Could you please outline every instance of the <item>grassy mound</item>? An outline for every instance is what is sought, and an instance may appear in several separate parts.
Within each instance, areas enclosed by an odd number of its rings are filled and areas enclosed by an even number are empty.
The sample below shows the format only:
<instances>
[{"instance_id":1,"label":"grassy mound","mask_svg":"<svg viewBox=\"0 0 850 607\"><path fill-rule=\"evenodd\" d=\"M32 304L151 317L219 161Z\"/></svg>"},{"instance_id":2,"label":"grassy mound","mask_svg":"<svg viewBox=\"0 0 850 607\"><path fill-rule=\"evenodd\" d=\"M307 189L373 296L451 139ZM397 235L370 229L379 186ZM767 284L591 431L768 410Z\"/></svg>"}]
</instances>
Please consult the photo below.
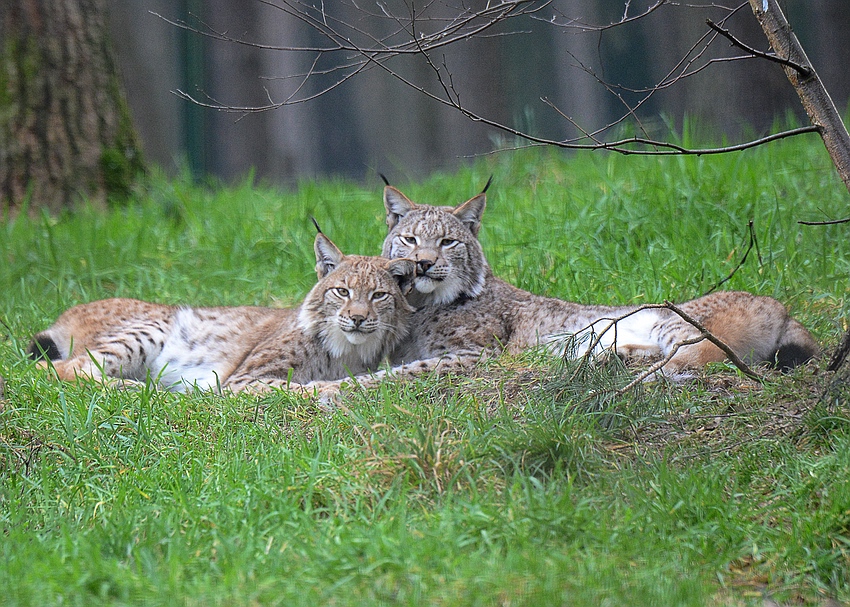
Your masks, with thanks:
<instances>
[{"instance_id":1,"label":"grassy mound","mask_svg":"<svg viewBox=\"0 0 850 607\"><path fill-rule=\"evenodd\" d=\"M105 390L96 385L58 385L23 357L27 339L74 303L115 296L198 305L294 305L314 283L311 214L346 253L378 254L384 231L380 184L306 183L290 193L255 183L200 185L156 177L128 205L106 212L85 206L57 217L20 215L0 225L0 314L6 329L0 348L0 373L6 380L0 426L0 603L20 605L319 605L546 605L764 605L767 600L821 604L829 597L850 601L850 405L846 377L826 374L823 360L757 385L721 364L687 384L649 383L619 395L629 373L614 363L590 368L529 354L483 364L473 377L424 378L351 394L345 408L329 413L284 392L259 398ZM830 348L845 330L850 247L846 226L803 227L797 221L846 217L848 199L818 140L797 139L734 155L697 158L656 158L526 152L492 156L454 174L438 174L419 184L395 183L419 203L456 204L477 193L493 173L481 239L496 274L528 290L576 301L615 304L690 299L718 284L777 297ZM750 220L756 240L746 262L734 272L750 243Z\"/></svg>"}]
</instances>

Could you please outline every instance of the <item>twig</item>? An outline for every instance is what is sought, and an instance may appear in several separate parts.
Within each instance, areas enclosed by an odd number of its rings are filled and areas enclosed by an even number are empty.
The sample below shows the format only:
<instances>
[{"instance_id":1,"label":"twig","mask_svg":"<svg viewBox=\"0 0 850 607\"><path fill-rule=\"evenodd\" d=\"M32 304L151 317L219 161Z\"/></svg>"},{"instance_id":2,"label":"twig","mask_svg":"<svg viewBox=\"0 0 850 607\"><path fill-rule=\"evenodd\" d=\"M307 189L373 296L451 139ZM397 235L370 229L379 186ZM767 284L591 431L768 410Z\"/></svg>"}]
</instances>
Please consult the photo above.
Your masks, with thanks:
<instances>
[{"instance_id":1,"label":"twig","mask_svg":"<svg viewBox=\"0 0 850 607\"><path fill-rule=\"evenodd\" d=\"M749 220L748 225L750 240L747 250L740 261L728 276L717 283L703 295L710 294L723 284L730 280L734 275L743 265L746 261L750 252L755 245L759 259L760 266L762 263L761 257L759 251L753 225L753 220Z\"/></svg>"},{"instance_id":2,"label":"twig","mask_svg":"<svg viewBox=\"0 0 850 607\"><path fill-rule=\"evenodd\" d=\"M850 223L850 218L844 218L846 219L823 221L798 221L798 224L810 226L837 225L838 224Z\"/></svg>"},{"instance_id":3,"label":"twig","mask_svg":"<svg viewBox=\"0 0 850 607\"><path fill-rule=\"evenodd\" d=\"M669 4L669 0L658 0L638 15L628 16L629 2L625 2L625 9L622 18L616 21L602 25L597 25L586 23L582 23L578 19L570 18L567 23L559 23L554 20L554 17L545 19L532 15L532 19L543 21L558 27L578 29L583 32L601 32L636 21L648 16L665 4Z\"/></svg>"},{"instance_id":4,"label":"twig","mask_svg":"<svg viewBox=\"0 0 850 607\"><path fill-rule=\"evenodd\" d=\"M757 57L778 63L791 68L797 71L801 78L806 79L812 75L812 70L805 66L796 63L788 59L782 58L774 54L763 52L747 45L738 39L727 30L719 26L709 19L706 19L706 24L712 29L728 39L735 46Z\"/></svg>"},{"instance_id":5,"label":"twig","mask_svg":"<svg viewBox=\"0 0 850 607\"><path fill-rule=\"evenodd\" d=\"M621 396L633 388L641 383L647 378L663 368L675 355L681 347L698 343L707 338L703 335L682 341L675 344L667 356L652 365L633 380L625 386L615 391L615 396Z\"/></svg>"}]
</instances>

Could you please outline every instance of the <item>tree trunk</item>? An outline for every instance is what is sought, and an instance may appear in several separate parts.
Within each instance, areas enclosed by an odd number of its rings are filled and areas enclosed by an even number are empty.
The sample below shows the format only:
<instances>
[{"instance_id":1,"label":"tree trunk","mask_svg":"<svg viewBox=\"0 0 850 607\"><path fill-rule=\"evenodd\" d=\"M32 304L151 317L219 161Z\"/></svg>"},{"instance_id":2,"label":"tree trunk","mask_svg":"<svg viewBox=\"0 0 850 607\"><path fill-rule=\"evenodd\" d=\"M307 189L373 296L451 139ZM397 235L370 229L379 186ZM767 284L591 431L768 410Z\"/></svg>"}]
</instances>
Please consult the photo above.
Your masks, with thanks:
<instances>
[{"instance_id":1,"label":"tree trunk","mask_svg":"<svg viewBox=\"0 0 850 607\"><path fill-rule=\"evenodd\" d=\"M0 203L0 209L17 209L28 200L29 206L58 210L84 197L101 203L111 196L125 196L142 167L141 154L117 72L108 35L107 0L4 0L0 16Z\"/></svg>"},{"instance_id":2,"label":"tree trunk","mask_svg":"<svg viewBox=\"0 0 850 607\"><path fill-rule=\"evenodd\" d=\"M788 60L795 65L782 65L787 77L799 96L803 106L812 123L820 128L820 133L833 163L846 187L850 190L850 137L832 100L808 59L799 41L789 25L776 0L749 0L752 9L776 55L781 58ZM850 329L845 334L839 347L833 354L828 367L828 371L837 371L844 363L850 351Z\"/></svg>"},{"instance_id":3,"label":"tree trunk","mask_svg":"<svg viewBox=\"0 0 850 607\"><path fill-rule=\"evenodd\" d=\"M799 96L803 106L813 125L820 127L820 132L826 148L845 186L850 190L850 137L834 104L786 19L776 0L749 0L750 5L776 56L788 60L795 65L804 68L804 72L790 65L782 65L787 77Z\"/></svg>"}]
</instances>

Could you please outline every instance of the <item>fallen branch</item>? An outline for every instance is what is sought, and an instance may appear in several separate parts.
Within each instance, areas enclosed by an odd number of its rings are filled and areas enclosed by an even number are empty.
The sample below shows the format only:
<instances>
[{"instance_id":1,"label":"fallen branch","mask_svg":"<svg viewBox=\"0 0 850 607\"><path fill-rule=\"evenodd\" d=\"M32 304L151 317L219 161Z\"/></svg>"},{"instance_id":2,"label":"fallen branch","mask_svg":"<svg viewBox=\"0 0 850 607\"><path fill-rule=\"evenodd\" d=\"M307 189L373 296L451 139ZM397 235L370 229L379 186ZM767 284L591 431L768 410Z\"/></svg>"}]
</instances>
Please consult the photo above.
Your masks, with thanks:
<instances>
[{"instance_id":1,"label":"fallen branch","mask_svg":"<svg viewBox=\"0 0 850 607\"><path fill-rule=\"evenodd\" d=\"M798 221L798 224L810 226L814 226L835 225L839 224L850 223L850 218L846 218L838 220L818 221Z\"/></svg>"}]
</instances>

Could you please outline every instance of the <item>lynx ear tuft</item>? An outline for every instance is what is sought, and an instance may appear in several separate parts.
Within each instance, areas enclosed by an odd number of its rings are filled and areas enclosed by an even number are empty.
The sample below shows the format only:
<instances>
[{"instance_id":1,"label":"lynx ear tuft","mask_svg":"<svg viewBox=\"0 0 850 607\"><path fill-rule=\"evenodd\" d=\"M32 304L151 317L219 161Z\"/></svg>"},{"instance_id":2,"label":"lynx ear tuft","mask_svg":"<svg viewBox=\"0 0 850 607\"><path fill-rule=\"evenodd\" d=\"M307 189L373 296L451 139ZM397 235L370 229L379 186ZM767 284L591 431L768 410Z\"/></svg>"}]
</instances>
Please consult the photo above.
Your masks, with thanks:
<instances>
[{"instance_id":1,"label":"lynx ear tuft","mask_svg":"<svg viewBox=\"0 0 850 607\"><path fill-rule=\"evenodd\" d=\"M317 262L316 265L316 271L319 279L323 278L335 269L343 260L344 256L337 246L326 236L320 232L316 236L314 247Z\"/></svg>"},{"instance_id":2,"label":"lynx ear tuft","mask_svg":"<svg viewBox=\"0 0 850 607\"><path fill-rule=\"evenodd\" d=\"M389 186L390 184L389 180L387 178L383 173L378 173L379 177L381 178L385 185L385 186Z\"/></svg>"},{"instance_id":3,"label":"lynx ear tuft","mask_svg":"<svg viewBox=\"0 0 850 607\"><path fill-rule=\"evenodd\" d=\"M481 192L481 194L482 194L486 193L490 186L493 180L493 175L491 174L489 178Z\"/></svg>"},{"instance_id":4,"label":"lynx ear tuft","mask_svg":"<svg viewBox=\"0 0 850 607\"><path fill-rule=\"evenodd\" d=\"M473 236L477 236L479 231L484 210L486 206L486 195L482 193L460 205L453 210L452 214L457 218L469 229Z\"/></svg>"},{"instance_id":5,"label":"lynx ear tuft","mask_svg":"<svg viewBox=\"0 0 850 607\"><path fill-rule=\"evenodd\" d=\"M384 201L386 212L386 222L389 230L391 230L398 224L399 220L409 213L416 205L406 197L406 196L393 186L387 185L384 189Z\"/></svg>"}]
</instances>

